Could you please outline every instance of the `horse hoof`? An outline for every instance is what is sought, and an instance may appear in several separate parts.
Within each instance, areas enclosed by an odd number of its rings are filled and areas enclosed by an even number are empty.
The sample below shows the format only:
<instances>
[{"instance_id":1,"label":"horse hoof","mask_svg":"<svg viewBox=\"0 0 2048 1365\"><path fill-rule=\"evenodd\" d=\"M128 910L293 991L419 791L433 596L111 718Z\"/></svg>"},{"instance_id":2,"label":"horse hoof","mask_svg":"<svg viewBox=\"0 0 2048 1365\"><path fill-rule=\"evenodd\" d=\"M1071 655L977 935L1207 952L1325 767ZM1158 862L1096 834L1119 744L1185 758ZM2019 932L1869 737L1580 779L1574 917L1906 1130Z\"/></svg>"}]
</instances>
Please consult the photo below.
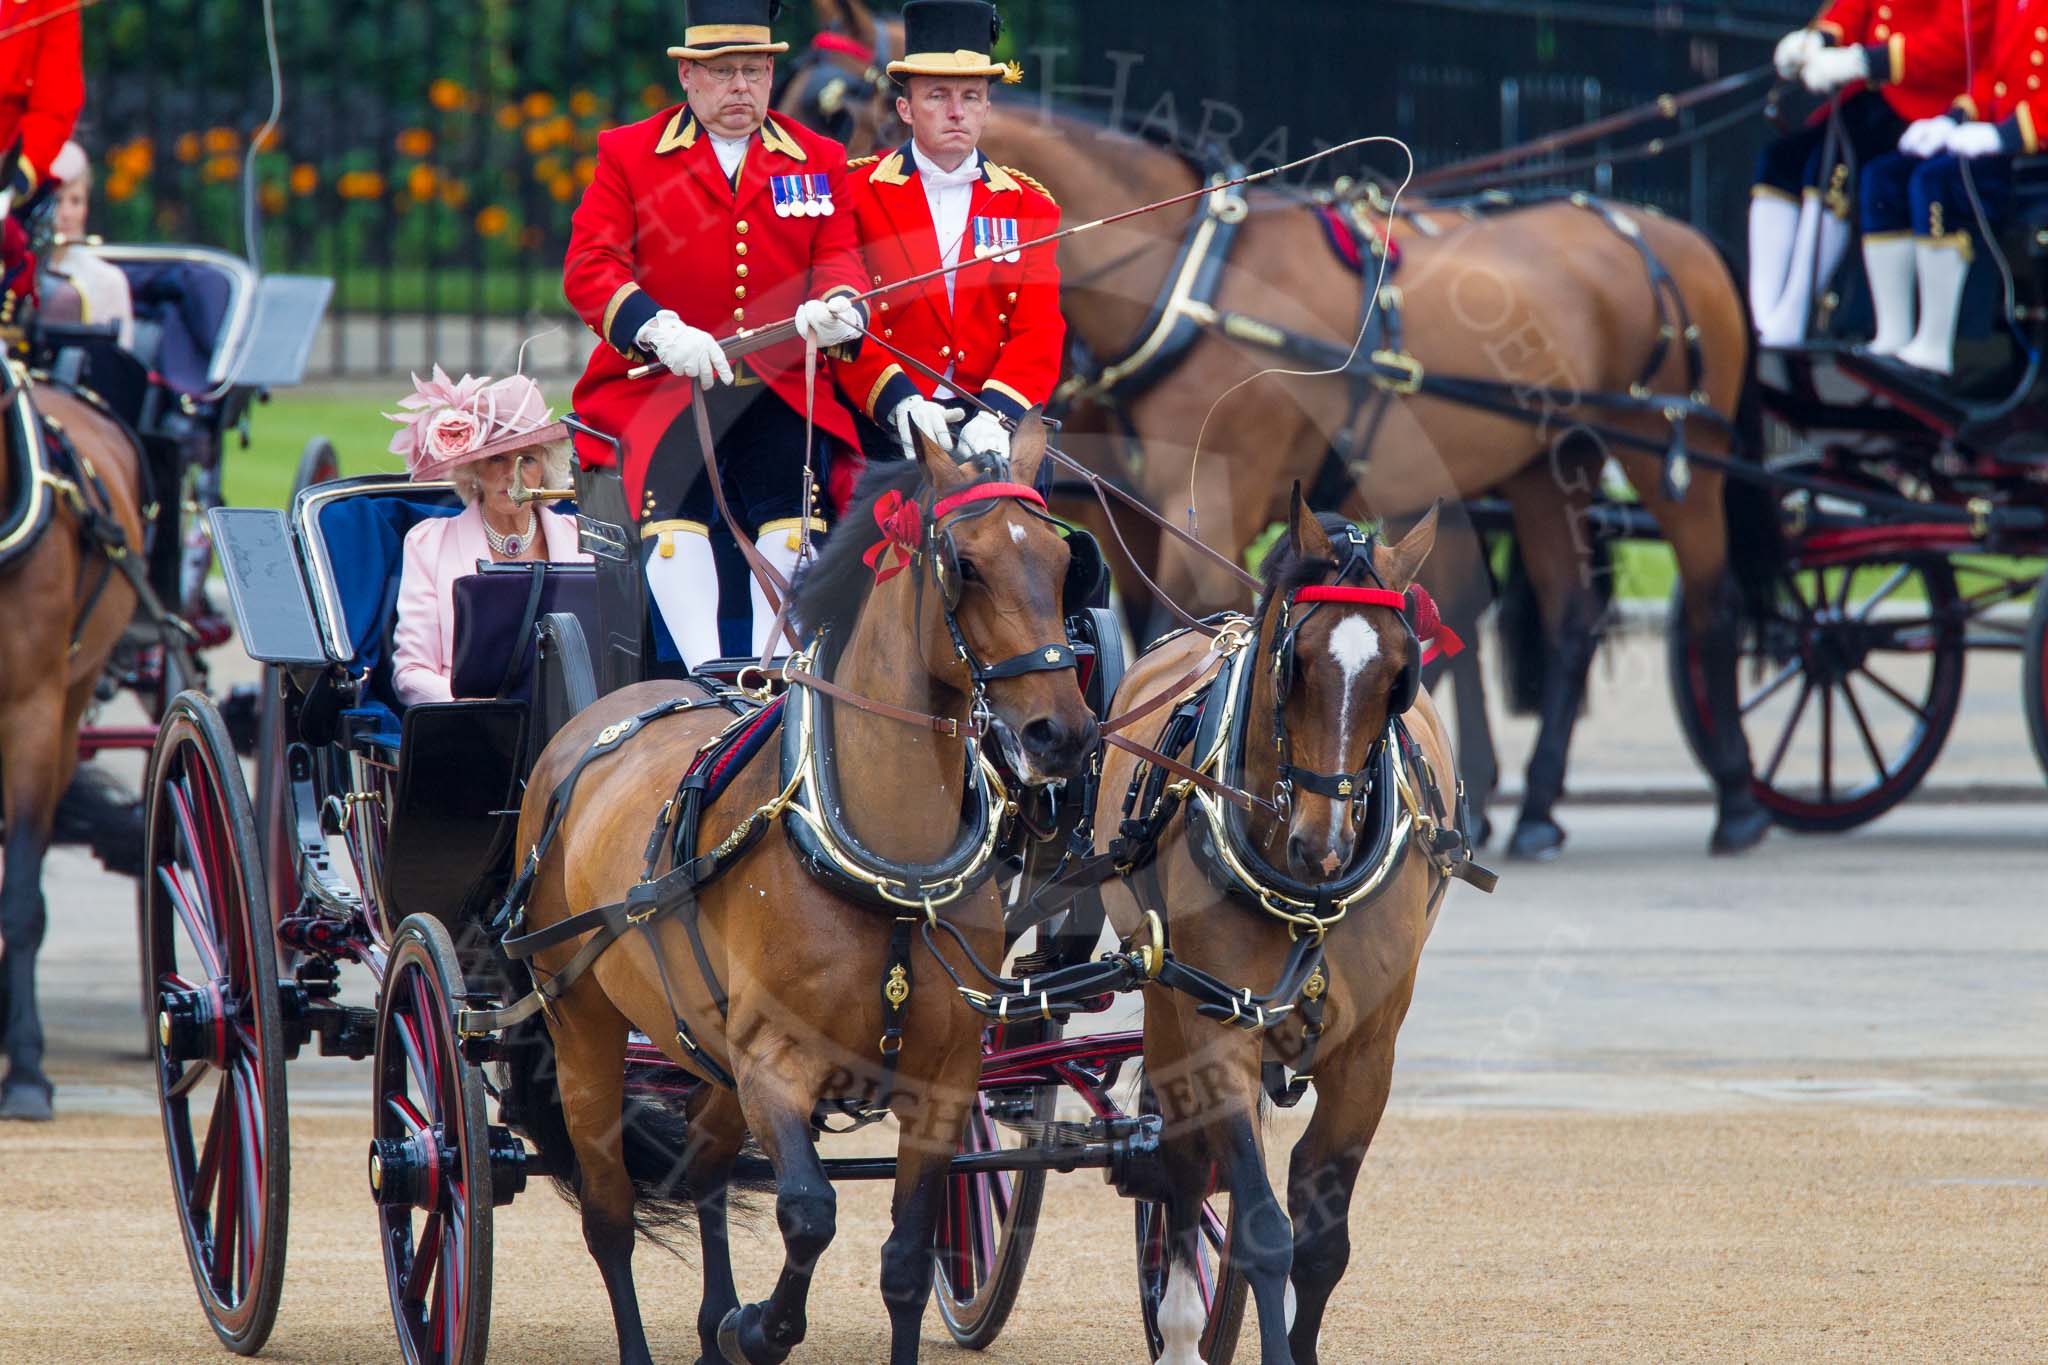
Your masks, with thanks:
<instances>
[{"instance_id":1,"label":"horse hoof","mask_svg":"<svg viewBox=\"0 0 2048 1365\"><path fill-rule=\"evenodd\" d=\"M1710 853L1714 855L1732 855L1745 852L1759 844L1769 832L1774 822L1768 811L1752 802L1742 808L1731 811L1723 811L1718 820L1710 844Z\"/></svg>"},{"instance_id":2,"label":"horse hoof","mask_svg":"<svg viewBox=\"0 0 2048 1365\"><path fill-rule=\"evenodd\" d=\"M718 1332L718 1345L727 1365L781 1365L790 1352L767 1343L762 1326L762 1309L760 1304L749 1304L729 1311L721 1322Z\"/></svg>"},{"instance_id":3,"label":"horse hoof","mask_svg":"<svg viewBox=\"0 0 2048 1365\"><path fill-rule=\"evenodd\" d=\"M1555 822L1526 820L1519 823L1509 843L1508 853L1511 858L1524 861L1545 862L1553 860L1560 854L1565 843L1565 832Z\"/></svg>"},{"instance_id":4,"label":"horse hoof","mask_svg":"<svg viewBox=\"0 0 2048 1365\"><path fill-rule=\"evenodd\" d=\"M0 1091L0 1120L47 1122L54 1118L53 1089L47 1082L28 1080L9 1080Z\"/></svg>"}]
</instances>

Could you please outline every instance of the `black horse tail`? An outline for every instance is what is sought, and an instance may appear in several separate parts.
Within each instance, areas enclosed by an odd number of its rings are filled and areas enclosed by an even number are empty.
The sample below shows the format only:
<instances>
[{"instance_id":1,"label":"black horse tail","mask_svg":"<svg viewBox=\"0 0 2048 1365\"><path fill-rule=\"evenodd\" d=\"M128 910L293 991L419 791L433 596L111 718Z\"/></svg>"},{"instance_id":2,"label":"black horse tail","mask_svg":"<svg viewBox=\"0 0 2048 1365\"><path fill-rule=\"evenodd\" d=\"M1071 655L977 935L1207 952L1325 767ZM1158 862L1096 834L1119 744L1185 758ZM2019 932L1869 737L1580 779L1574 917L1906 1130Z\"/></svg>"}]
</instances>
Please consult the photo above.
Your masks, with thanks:
<instances>
[{"instance_id":1,"label":"black horse tail","mask_svg":"<svg viewBox=\"0 0 2048 1365\"><path fill-rule=\"evenodd\" d=\"M637 1233L674 1254L685 1254L680 1241L696 1221L694 1196L684 1177L692 1139L683 1109L684 1097L672 1088L680 1073L664 1069L661 1078L671 1084L656 1084L629 1071L620 1122L624 1161L636 1193L634 1220ZM579 1206L580 1170L561 1105L554 1045L543 1020L536 1016L506 1031L501 1054L506 1072L501 1104L507 1122L536 1146L541 1164L567 1202ZM734 1180L728 1198L736 1206L739 1193L765 1188L765 1182ZM519 990L530 989L524 970L514 974Z\"/></svg>"},{"instance_id":2,"label":"black horse tail","mask_svg":"<svg viewBox=\"0 0 2048 1365\"><path fill-rule=\"evenodd\" d=\"M1543 694L1550 675L1552 658L1540 603L1522 553L1519 539L1508 537L1506 573L1499 595L1496 620L1506 705L1513 716L1534 716L1540 713ZM1590 581L1599 595L1602 618L1612 600L1614 581L1612 547L1607 537L1594 535L1589 544Z\"/></svg>"}]
</instances>

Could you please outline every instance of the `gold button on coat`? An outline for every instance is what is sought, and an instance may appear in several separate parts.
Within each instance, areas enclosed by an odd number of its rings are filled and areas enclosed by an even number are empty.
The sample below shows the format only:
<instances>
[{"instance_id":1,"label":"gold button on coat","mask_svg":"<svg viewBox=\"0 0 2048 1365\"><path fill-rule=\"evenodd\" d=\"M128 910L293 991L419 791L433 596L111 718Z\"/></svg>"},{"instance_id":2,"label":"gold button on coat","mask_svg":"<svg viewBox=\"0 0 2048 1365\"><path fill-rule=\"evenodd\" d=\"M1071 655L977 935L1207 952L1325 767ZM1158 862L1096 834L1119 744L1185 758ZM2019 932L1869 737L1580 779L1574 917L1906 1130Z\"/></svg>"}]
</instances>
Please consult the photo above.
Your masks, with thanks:
<instances>
[{"instance_id":1,"label":"gold button on coat","mask_svg":"<svg viewBox=\"0 0 2048 1365\"><path fill-rule=\"evenodd\" d=\"M735 226L737 232L741 235L746 235L750 229L747 220L739 220Z\"/></svg>"},{"instance_id":2,"label":"gold button on coat","mask_svg":"<svg viewBox=\"0 0 2048 1365\"><path fill-rule=\"evenodd\" d=\"M736 244L735 250L737 254L743 257L748 253L748 247L746 243L742 242Z\"/></svg>"},{"instance_id":3,"label":"gold button on coat","mask_svg":"<svg viewBox=\"0 0 2048 1365\"><path fill-rule=\"evenodd\" d=\"M739 278L746 278L749 273L748 267L744 264L736 266L736 273Z\"/></svg>"},{"instance_id":4,"label":"gold button on coat","mask_svg":"<svg viewBox=\"0 0 2048 1365\"><path fill-rule=\"evenodd\" d=\"M734 292L734 298L744 300L747 296L747 288L743 286L736 286Z\"/></svg>"},{"instance_id":5,"label":"gold button on coat","mask_svg":"<svg viewBox=\"0 0 2048 1365\"><path fill-rule=\"evenodd\" d=\"M733 316L736 321L744 321L745 311L743 307L736 307L733 311Z\"/></svg>"}]
</instances>

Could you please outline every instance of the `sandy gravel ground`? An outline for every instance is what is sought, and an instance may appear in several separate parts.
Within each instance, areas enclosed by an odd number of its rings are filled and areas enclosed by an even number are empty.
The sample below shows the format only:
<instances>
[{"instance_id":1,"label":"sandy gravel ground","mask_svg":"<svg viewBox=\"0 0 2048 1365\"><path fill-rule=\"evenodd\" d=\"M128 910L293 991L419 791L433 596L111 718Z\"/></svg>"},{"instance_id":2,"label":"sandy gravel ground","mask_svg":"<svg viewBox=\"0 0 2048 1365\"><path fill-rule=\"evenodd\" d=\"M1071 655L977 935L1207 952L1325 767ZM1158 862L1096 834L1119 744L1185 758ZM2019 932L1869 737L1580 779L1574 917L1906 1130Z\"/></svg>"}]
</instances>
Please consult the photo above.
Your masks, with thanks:
<instances>
[{"instance_id":1,"label":"sandy gravel ground","mask_svg":"<svg viewBox=\"0 0 2048 1365\"><path fill-rule=\"evenodd\" d=\"M2048 1116L2010 1111L1784 1110L1634 1117L1497 1115L1395 1108L1374 1150L1353 1224L1355 1263L1326 1331L1327 1359L2040 1360L2048 1334ZM177 1246L154 1122L142 1117L86 1116L46 1129L0 1128L0 1162L10 1177L0 1235L15 1252L0 1294L0 1360L167 1362L225 1360L200 1318ZM325 1115L295 1123L290 1262L282 1311L266 1357L277 1361L352 1362L395 1358L362 1170L360 1123ZM1053 1180L1044 1234L1010 1329L984 1359L1054 1365L1140 1360L1129 1208L1087 1175ZM499 1212L492 1361L601 1361L613 1350L600 1283L566 1206L544 1189ZM875 1285L885 1192L869 1185L842 1191L840 1238L820 1268L810 1340L796 1358L832 1363L883 1359L887 1332ZM695 1270L646 1248L637 1261L657 1357L694 1360ZM770 1235L740 1238L742 1292L765 1291L780 1257ZM962 1359L932 1313L926 1319L927 1359Z\"/></svg>"}]
</instances>

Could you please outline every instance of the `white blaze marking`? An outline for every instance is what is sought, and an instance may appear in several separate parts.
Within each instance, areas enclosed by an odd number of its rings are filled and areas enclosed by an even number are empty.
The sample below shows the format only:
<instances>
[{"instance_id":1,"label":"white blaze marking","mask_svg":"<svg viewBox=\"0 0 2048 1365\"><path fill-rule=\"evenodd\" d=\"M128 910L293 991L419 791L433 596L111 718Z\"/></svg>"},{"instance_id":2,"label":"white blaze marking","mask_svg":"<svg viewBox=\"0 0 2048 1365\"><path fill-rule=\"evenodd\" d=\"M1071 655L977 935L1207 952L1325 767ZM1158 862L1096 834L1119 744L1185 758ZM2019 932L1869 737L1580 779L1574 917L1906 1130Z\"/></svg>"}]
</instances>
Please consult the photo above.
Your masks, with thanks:
<instances>
[{"instance_id":1,"label":"white blaze marking","mask_svg":"<svg viewBox=\"0 0 2048 1365\"><path fill-rule=\"evenodd\" d=\"M1026 530L1014 521L1010 521L1007 528L1013 544L1021 544L1026 538Z\"/></svg>"},{"instance_id":2,"label":"white blaze marking","mask_svg":"<svg viewBox=\"0 0 2048 1365\"><path fill-rule=\"evenodd\" d=\"M1204 1365L1198 1349L1201 1332L1205 1324L1205 1316L1195 1276L1189 1268L1176 1260L1169 1266L1168 1281L1158 1312L1158 1320L1163 1346L1158 1365Z\"/></svg>"},{"instance_id":3,"label":"white blaze marking","mask_svg":"<svg viewBox=\"0 0 2048 1365\"><path fill-rule=\"evenodd\" d=\"M1337 753L1340 766L1346 760L1356 681L1379 653L1379 634L1364 617L1350 616L1339 623L1331 632L1328 642L1329 652L1343 673L1343 695ZM1339 838L1347 803L1333 801L1330 814L1330 838L1333 843Z\"/></svg>"}]
</instances>

